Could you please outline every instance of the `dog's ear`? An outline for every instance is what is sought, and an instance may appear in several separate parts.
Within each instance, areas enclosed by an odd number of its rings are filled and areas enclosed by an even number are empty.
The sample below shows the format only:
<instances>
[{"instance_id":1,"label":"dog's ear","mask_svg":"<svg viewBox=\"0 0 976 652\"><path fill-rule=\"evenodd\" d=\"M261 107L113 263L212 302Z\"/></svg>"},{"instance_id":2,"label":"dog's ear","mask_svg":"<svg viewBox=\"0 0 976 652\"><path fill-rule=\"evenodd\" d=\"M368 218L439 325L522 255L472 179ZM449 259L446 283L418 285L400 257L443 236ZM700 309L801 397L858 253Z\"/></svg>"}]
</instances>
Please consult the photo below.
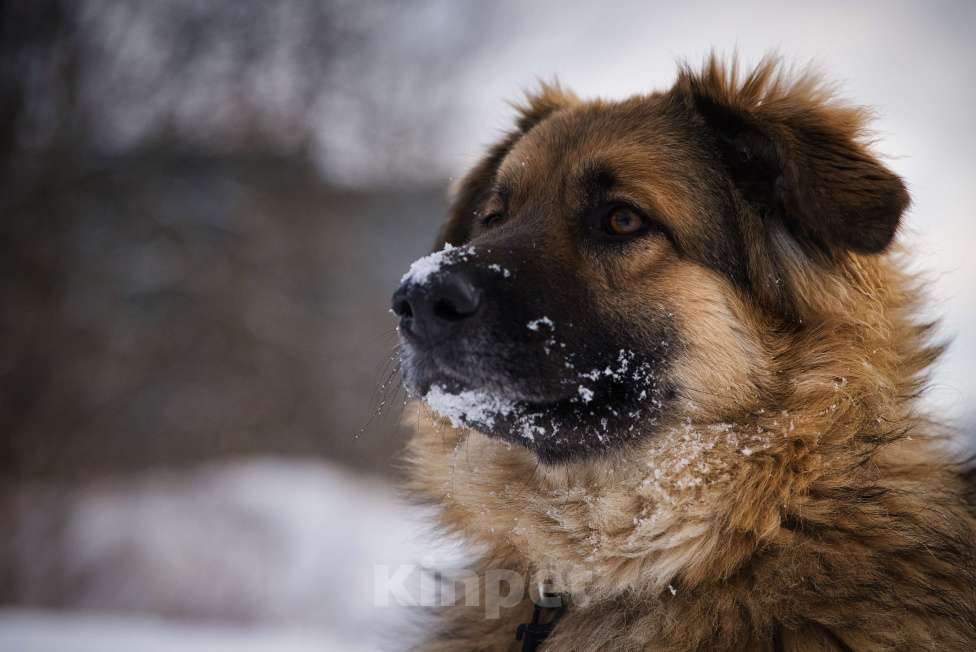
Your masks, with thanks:
<instances>
[{"instance_id":1,"label":"dog's ear","mask_svg":"<svg viewBox=\"0 0 976 652\"><path fill-rule=\"evenodd\" d=\"M869 254L882 252L892 242L902 215L909 203L909 195L901 179L879 162L864 143L866 110L837 104L817 77L809 73L790 79L776 58L767 58L741 80L735 62L725 66L713 55L699 74L683 67L672 93L702 119L707 128L712 131L726 166L746 200L759 208L764 219L777 213L788 230L802 243Z\"/></svg>"},{"instance_id":2,"label":"dog's ear","mask_svg":"<svg viewBox=\"0 0 976 652\"><path fill-rule=\"evenodd\" d=\"M445 244L460 245L468 240L479 208L491 190L498 167L518 140L539 123L560 109L580 102L575 95L557 84L542 83L537 91L527 94L524 104L513 104L517 112L515 129L506 134L500 141L490 147L487 153L465 176L454 190L448 220L442 228L435 244L435 250L441 249Z\"/></svg>"}]
</instances>

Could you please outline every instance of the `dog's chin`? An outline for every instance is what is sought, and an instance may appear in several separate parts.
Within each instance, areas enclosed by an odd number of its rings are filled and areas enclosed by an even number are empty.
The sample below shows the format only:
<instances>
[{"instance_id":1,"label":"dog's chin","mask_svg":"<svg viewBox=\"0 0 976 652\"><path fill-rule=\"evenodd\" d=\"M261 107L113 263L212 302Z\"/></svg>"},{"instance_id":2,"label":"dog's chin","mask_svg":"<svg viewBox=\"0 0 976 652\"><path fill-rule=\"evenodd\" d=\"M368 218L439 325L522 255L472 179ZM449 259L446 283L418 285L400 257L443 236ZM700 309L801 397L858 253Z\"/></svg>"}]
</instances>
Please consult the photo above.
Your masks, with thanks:
<instances>
[{"instance_id":1,"label":"dog's chin","mask_svg":"<svg viewBox=\"0 0 976 652\"><path fill-rule=\"evenodd\" d=\"M409 395L424 402L436 412L451 421L454 426L476 429L486 434L504 438L512 438L513 433L518 433L522 439L532 439L526 436L527 420L551 419L578 399L567 390L559 393L524 392L518 384L505 377L490 377L476 384L450 373L431 373L423 374L406 370L404 383ZM532 379L523 377L519 380L531 383ZM539 428L531 430L542 434Z\"/></svg>"}]
</instances>

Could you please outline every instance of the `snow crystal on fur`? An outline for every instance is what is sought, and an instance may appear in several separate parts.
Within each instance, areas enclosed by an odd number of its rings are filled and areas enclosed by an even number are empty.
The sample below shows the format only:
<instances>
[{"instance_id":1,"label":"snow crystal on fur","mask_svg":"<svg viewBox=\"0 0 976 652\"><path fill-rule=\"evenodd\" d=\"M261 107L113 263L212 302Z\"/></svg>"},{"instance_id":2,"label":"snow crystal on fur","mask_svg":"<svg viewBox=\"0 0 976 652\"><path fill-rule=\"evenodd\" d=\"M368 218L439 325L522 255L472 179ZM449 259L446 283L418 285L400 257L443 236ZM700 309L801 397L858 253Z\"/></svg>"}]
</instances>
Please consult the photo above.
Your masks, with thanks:
<instances>
[{"instance_id":1,"label":"snow crystal on fur","mask_svg":"<svg viewBox=\"0 0 976 652\"><path fill-rule=\"evenodd\" d=\"M444 265L452 262L464 260L475 252L474 247L455 247L446 242L443 249L432 253L413 262L401 279L401 284L410 283L421 285L426 284L431 276L439 272Z\"/></svg>"},{"instance_id":2,"label":"snow crystal on fur","mask_svg":"<svg viewBox=\"0 0 976 652\"><path fill-rule=\"evenodd\" d=\"M448 393L443 387L434 384L424 397L424 401L435 411L449 420L454 427L463 427L467 425L476 424L489 428L493 427L497 416L507 416L513 413L516 407L514 403L503 398L494 396L483 390L463 391L457 394Z\"/></svg>"}]
</instances>

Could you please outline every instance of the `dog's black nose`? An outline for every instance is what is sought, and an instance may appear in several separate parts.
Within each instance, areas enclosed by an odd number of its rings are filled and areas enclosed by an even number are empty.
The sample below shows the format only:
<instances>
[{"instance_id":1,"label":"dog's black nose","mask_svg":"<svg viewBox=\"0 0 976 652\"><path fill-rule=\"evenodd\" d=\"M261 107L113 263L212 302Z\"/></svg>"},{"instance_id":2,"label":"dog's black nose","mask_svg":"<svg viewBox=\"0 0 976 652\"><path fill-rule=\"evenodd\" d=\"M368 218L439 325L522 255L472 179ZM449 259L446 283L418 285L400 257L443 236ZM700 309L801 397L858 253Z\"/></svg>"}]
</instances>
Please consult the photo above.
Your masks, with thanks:
<instances>
[{"instance_id":1,"label":"dog's black nose","mask_svg":"<svg viewBox=\"0 0 976 652\"><path fill-rule=\"evenodd\" d=\"M430 345L446 337L466 320L476 314L481 303L481 293L468 273L461 268L432 275L421 284L408 280L394 293L392 300L392 310L399 318L400 329L406 336L425 339Z\"/></svg>"}]
</instances>

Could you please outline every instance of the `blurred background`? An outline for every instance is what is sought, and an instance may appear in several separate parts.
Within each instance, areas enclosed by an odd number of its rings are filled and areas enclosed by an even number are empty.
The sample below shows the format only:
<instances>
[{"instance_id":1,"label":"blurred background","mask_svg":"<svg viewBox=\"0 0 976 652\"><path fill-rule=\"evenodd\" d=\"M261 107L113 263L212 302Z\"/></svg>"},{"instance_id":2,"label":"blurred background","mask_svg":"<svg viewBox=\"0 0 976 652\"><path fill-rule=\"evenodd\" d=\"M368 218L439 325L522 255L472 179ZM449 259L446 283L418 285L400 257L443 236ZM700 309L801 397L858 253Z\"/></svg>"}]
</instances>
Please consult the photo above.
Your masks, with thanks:
<instances>
[{"instance_id":1,"label":"blurred background","mask_svg":"<svg viewBox=\"0 0 976 652\"><path fill-rule=\"evenodd\" d=\"M374 566L433 562L457 553L427 536L425 514L396 497L403 400L390 376L395 336L387 299L410 261L427 252L446 207L446 188L511 121L510 101L540 80L557 78L583 96L622 97L668 86L680 58L697 63L713 48L752 62L771 49L801 63L813 59L853 100L878 108L877 148L907 181L915 198L904 237L918 253L915 264L932 278L933 310L954 342L925 400L971 438L976 430L976 255L976 130L971 115L976 96L976 4L969 2L637 2L598 3L420 0L398 3L343 0L7 0L0 10L0 650L401 650L413 610L373 604Z\"/></svg>"}]
</instances>

